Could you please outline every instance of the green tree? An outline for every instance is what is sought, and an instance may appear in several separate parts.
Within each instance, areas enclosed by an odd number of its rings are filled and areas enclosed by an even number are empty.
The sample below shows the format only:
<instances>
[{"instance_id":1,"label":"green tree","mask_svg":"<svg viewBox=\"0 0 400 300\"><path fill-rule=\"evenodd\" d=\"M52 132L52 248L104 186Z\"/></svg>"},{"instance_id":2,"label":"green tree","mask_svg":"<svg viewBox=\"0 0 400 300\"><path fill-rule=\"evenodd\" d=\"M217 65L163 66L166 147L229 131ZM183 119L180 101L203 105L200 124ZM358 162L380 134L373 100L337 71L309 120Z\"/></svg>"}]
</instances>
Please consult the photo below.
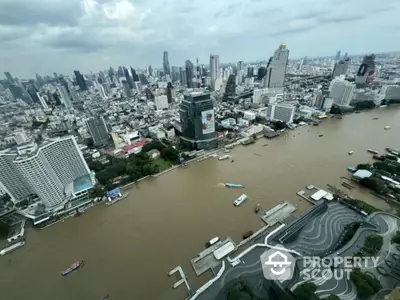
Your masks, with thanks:
<instances>
[{"instance_id":1,"label":"green tree","mask_svg":"<svg viewBox=\"0 0 400 300\"><path fill-rule=\"evenodd\" d=\"M179 156L179 155L178 151L173 148L174 147L169 146L169 147L163 149L160 154L161 158L162 158L166 160L171 162L172 163L177 163Z\"/></svg>"},{"instance_id":2,"label":"green tree","mask_svg":"<svg viewBox=\"0 0 400 300\"><path fill-rule=\"evenodd\" d=\"M152 141L152 142L147 144L142 147L142 152L145 153L146 153L151 150L156 149L160 151L167 147L162 143L159 141Z\"/></svg>"},{"instance_id":3,"label":"green tree","mask_svg":"<svg viewBox=\"0 0 400 300\"><path fill-rule=\"evenodd\" d=\"M379 281L375 278L374 278L367 274L361 272L360 269L355 269L350 273L350 278L355 285L357 289L357 294L360 299L365 299L371 296L380 290L382 287Z\"/></svg>"},{"instance_id":4,"label":"green tree","mask_svg":"<svg viewBox=\"0 0 400 300\"><path fill-rule=\"evenodd\" d=\"M370 170L372 169L372 165L368 163L364 163L366 164L361 164L357 165L356 169L357 167L357 170L363 169L361 170Z\"/></svg>"},{"instance_id":5,"label":"green tree","mask_svg":"<svg viewBox=\"0 0 400 300\"><path fill-rule=\"evenodd\" d=\"M336 295L332 295L334 294L331 295L326 298L323 299L325 300L342 300Z\"/></svg>"},{"instance_id":6,"label":"green tree","mask_svg":"<svg viewBox=\"0 0 400 300\"><path fill-rule=\"evenodd\" d=\"M104 165L101 162L97 161L92 161L88 162L89 169L94 171L97 172L98 172L104 169Z\"/></svg>"},{"instance_id":7,"label":"green tree","mask_svg":"<svg viewBox=\"0 0 400 300\"><path fill-rule=\"evenodd\" d=\"M0 238L6 238L8 235L10 230L10 226L6 223L0 222Z\"/></svg>"},{"instance_id":8,"label":"green tree","mask_svg":"<svg viewBox=\"0 0 400 300\"><path fill-rule=\"evenodd\" d=\"M294 291L294 295L295 294L297 300L318 300L318 298L315 294L316 289L317 291L317 286L313 283L311 283L307 282L307 283L300 284L299 287L298 285Z\"/></svg>"},{"instance_id":9,"label":"green tree","mask_svg":"<svg viewBox=\"0 0 400 300\"><path fill-rule=\"evenodd\" d=\"M400 231L397 231L395 237L394 235L391 241L393 243L395 243L400 244Z\"/></svg>"},{"instance_id":10,"label":"green tree","mask_svg":"<svg viewBox=\"0 0 400 300\"><path fill-rule=\"evenodd\" d=\"M372 256L376 255L380 250L383 244L383 237L379 235L371 235L367 237L364 243L364 245L361 251L363 253L367 255Z\"/></svg>"},{"instance_id":11,"label":"green tree","mask_svg":"<svg viewBox=\"0 0 400 300\"><path fill-rule=\"evenodd\" d=\"M89 192L90 197L93 198L97 197L101 197L105 195L105 191L104 190L101 186L97 184L97 185L94 186Z\"/></svg>"}]
</instances>

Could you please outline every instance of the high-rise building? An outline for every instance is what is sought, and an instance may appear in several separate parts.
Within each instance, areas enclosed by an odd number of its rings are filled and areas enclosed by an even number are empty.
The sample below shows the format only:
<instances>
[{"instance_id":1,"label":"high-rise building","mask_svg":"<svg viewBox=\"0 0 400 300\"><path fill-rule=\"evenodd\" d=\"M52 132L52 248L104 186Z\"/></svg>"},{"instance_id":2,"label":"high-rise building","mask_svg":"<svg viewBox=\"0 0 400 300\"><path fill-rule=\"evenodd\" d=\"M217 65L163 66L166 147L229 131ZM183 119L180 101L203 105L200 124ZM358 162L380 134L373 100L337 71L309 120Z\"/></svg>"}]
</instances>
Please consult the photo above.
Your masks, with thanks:
<instances>
[{"instance_id":1,"label":"high-rise building","mask_svg":"<svg viewBox=\"0 0 400 300\"><path fill-rule=\"evenodd\" d=\"M35 143L17 148L18 153L12 153L0 154L0 185L10 196L14 201L23 200L29 195L33 194L37 195L44 205L48 208L63 204L70 200L76 199L93 186L93 181L90 175L90 171L76 142L74 137L70 136L51 141L39 147Z\"/></svg>"},{"instance_id":2,"label":"high-rise building","mask_svg":"<svg viewBox=\"0 0 400 300\"><path fill-rule=\"evenodd\" d=\"M72 87L69 88L70 95L73 103L79 103L80 101L79 95L78 94L75 88L75 87L70 86Z\"/></svg>"},{"instance_id":3,"label":"high-rise building","mask_svg":"<svg viewBox=\"0 0 400 300\"><path fill-rule=\"evenodd\" d=\"M344 57L344 59L347 59L348 58L348 54L349 53L345 52Z\"/></svg>"},{"instance_id":4,"label":"high-rise building","mask_svg":"<svg viewBox=\"0 0 400 300\"><path fill-rule=\"evenodd\" d=\"M138 77L136 70L131 67L130 67L132 78L134 82L139 81L139 75Z\"/></svg>"},{"instance_id":5,"label":"high-rise building","mask_svg":"<svg viewBox=\"0 0 400 300\"><path fill-rule=\"evenodd\" d=\"M193 63L189 60L188 59L185 63L186 81L187 87L190 88L194 88L193 79L193 72L194 68Z\"/></svg>"},{"instance_id":6,"label":"high-rise building","mask_svg":"<svg viewBox=\"0 0 400 300\"><path fill-rule=\"evenodd\" d=\"M212 55L211 53L210 58L210 69L211 83L211 87L214 91L215 87L215 80L220 77L220 67L219 56L217 55Z\"/></svg>"},{"instance_id":7,"label":"high-rise building","mask_svg":"<svg viewBox=\"0 0 400 300\"><path fill-rule=\"evenodd\" d=\"M267 72L267 68L263 67L260 67L257 72L257 79L260 80L261 80L266 76Z\"/></svg>"},{"instance_id":8,"label":"high-rise building","mask_svg":"<svg viewBox=\"0 0 400 300\"><path fill-rule=\"evenodd\" d=\"M181 143L186 147L192 149L213 149L217 147L217 139L215 129L215 125L214 106L211 98L209 92L194 92L190 93L186 93L180 107L180 118L182 129Z\"/></svg>"},{"instance_id":9,"label":"high-rise building","mask_svg":"<svg viewBox=\"0 0 400 300\"><path fill-rule=\"evenodd\" d=\"M154 102L155 100L156 109L159 110L167 109L168 107L168 99L166 95L158 95L160 96L156 96Z\"/></svg>"},{"instance_id":10,"label":"high-rise building","mask_svg":"<svg viewBox=\"0 0 400 300\"><path fill-rule=\"evenodd\" d=\"M47 103L45 99L45 97L38 93L36 93L40 103L43 109L47 110L49 108Z\"/></svg>"},{"instance_id":11,"label":"high-rise building","mask_svg":"<svg viewBox=\"0 0 400 300\"><path fill-rule=\"evenodd\" d=\"M248 67L247 70L247 77L250 78L254 76L254 68L252 67Z\"/></svg>"},{"instance_id":12,"label":"high-rise building","mask_svg":"<svg viewBox=\"0 0 400 300\"><path fill-rule=\"evenodd\" d=\"M167 95L168 103L172 103L173 102L172 99L172 93L173 87L170 81L167 85Z\"/></svg>"},{"instance_id":13,"label":"high-rise building","mask_svg":"<svg viewBox=\"0 0 400 300\"><path fill-rule=\"evenodd\" d=\"M58 93L59 91L61 101L63 105L67 108L72 108L73 106L70 98L66 88L62 85L58 85L57 87Z\"/></svg>"},{"instance_id":14,"label":"high-rise building","mask_svg":"<svg viewBox=\"0 0 400 300\"><path fill-rule=\"evenodd\" d=\"M166 51L164 51L163 54L163 67L164 73L165 75L170 74L170 68L168 56L168 52Z\"/></svg>"},{"instance_id":15,"label":"high-rise building","mask_svg":"<svg viewBox=\"0 0 400 300\"><path fill-rule=\"evenodd\" d=\"M268 104L267 111L267 118L271 120L281 121L287 123L292 123L293 121L295 110L295 106L289 104L281 103L279 104Z\"/></svg>"},{"instance_id":16,"label":"high-rise building","mask_svg":"<svg viewBox=\"0 0 400 300\"><path fill-rule=\"evenodd\" d=\"M83 75L77 70L75 70L74 73L76 78L76 82L79 87L81 91L85 91L88 90L86 81L85 80Z\"/></svg>"},{"instance_id":17,"label":"high-rise building","mask_svg":"<svg viewBox=\"0 0 400 300\"><path fill-rule=\"evenodd\" d=\"M94 145L98 146L100 145L104 145L108 143L110 139L110 136L108 130L107 125L103 117L101 116L99 117L92 117L86 120L86 125L89 132L93 140Z\"/></svg>"},{"instance_id":18,"label":"high-rise building","mask_svg":"<svg viewBox=\"0 0 400 300\"><path fill-rule=\"evenodd\" d=\"M341 50L340 50L338 51L337 52L335 57L335 61L339 61L341 56Z\"/></svg>"},{"instance_id":19,"label":"high-rise building","mask_svg":"<svg viewBox=\"0 0 400 300\"><path fill-rule=\"evenodd\" d=\"M128 83L130 89L133 89L134 87L134 83L133 79L130 75L128 69L124 67L123 69L124 75L126 79L126 80Z\"/></svg>"},{"instance_id":20,"label":"high-rise building","mask_svg":"<svg viewBox=\"0 0 400 300\"><path fill-rule=\"evenodd\" d=\"M340 60L335 64L332 75L332 79L341 75L346 75L350 63L350 59L348 58L344 59L346 60Z\"/></svg>"},{"instance_id":21,"label":"high-rise building","mask_svg":"<svg viewBox=\"0 0 400 300\"><path fill-rule=\"evenodd\" d=\"M14 79L10 73L11 72L4 72L4 73L9 84L15 84L15 83Z\"/></svg>"},{"instance_id":22,"label":"high-rise building","mask_svg":"<svg viewBox=\"0 0 400 300\"><path fill-rule=\"evenodd\" d=\"M186 71L185 69L180 68L180 72L179 70L180 76L180 82L181 86L187 86L187 82Z\"/></svg>"},{"instance_id":23,"label":"high-rise building","mask_svg":"<svg viewBox=\"0 0 400 300\"><path fill-rule=\"evenodd\" d=\"M361 88L365 87L370 83L373 81L375 73L375 54L370 54L372 55L368 55L364 56L362 63L360 66L356 76L355 83L357 87L357 88Z\"/></svg>"},{"instance_id":24,"label":"high-rise building","mask_svg":"<svg viewBox=\"0 0 400 300\"><path fill-rule=\"evenodd\" d=\"M239 61L236 66L237 68L237 75L239 72L240 71L244 69L244 62L243 61Z\"/></svg>"},{"instance_id":25,"label":"high-rise building","mask_svg":"<svg viewBox=\"0 0 400 300\"><path fill-rule=\"evenodd\" d=\"M122 84L125 97L133 97L133 93L130 87L129 86L128 81L126 80L122 80Z\"/></svg>"},{"instance_id":26,"label":"high-rise building","mask_svg":"<svg viewBox=\"0 0 400 300\"><path fill-rule=\"evenodd\" d=\"M282 43L276 51L275 51L273 56L270 60L267 67L267 72L266 87L271 88L282 88L284 85L286 70L288 62L289 52L285 43Z\"/></svg>"},{"instance_id":27,"label":"high-rise building","mask_svg":"<svg viewBox=\"0 0 400 300\"><path fill-rule=\"evenodd\" d=\"M355 89L356 87L354 83L349 82L344 79L344 75L342 75L332 80L329 90L329 98L332 98L334 104L342 106L349 106L353 98Z\"/></svg>"},{"instance_id":28,"label":"high-rise building","mask_svg":"<svg viewBox=\"0 0 400 300\"><path fill-rule=\"evenodd\" d=\"M228 76L228 78L225 89L224 98L225 101L232 101L236 94L236 76L232 74Z\"/></svg>"}]
</instances>

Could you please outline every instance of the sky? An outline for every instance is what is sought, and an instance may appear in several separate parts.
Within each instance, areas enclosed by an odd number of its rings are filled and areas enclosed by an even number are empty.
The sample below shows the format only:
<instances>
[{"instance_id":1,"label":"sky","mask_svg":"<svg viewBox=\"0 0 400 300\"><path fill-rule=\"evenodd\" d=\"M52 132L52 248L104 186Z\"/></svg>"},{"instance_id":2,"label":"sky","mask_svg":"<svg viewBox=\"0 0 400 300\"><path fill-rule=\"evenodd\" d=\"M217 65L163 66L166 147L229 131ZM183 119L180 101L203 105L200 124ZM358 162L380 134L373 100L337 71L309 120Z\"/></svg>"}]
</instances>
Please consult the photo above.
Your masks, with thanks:
<instances>
[{"instance_id":1,"label":"sky","mask_svg":"<svg viewBox=\"0 0 400 300\"><path fill-rule=\"evenodd\" d=\"M209 54L219 54L221 62L267 60L280 43L285 42L289 49L291 58L334 55L339 50L353 54L359 54L400 50L400 0L282 0L276 1L254 0L66 0L0 0L0 72L10 71L13 76L29 78L38 73L44 75L53 73L70 74L76 69L86 72L93 72L113 66L125 65L140 69L150 64L154 68L161 68L163 51L168 50L170 65L183 66L185 59L191 59L194 63L198 57L200 63L209 64Z\"/></svg>"}]
</instances>

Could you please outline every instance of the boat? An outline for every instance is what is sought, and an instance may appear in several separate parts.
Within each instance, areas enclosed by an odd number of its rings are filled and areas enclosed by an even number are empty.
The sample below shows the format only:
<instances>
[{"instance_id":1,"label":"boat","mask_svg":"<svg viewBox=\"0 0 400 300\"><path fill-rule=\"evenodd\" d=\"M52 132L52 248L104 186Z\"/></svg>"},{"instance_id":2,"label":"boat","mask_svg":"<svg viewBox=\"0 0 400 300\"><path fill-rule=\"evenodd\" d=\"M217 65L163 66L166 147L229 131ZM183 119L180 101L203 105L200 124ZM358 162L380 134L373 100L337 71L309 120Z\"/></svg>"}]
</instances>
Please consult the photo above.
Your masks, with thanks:
<instances>
[{"instance_id":1,"label":"boat","mask_svg":"<svg viewBox=\"0 0 400 300\"><path fill-rule=\"evenodd\" d=\"M251 230L248 231L243 234L243 239L247 239L248 238L252 235L253 235L254 232Z\"/></svg>"},{"instance_id":2,"label":"boat","mask_svg":"<svg viewBox=\"0 0 400 300\"><path fill-rule=\"evenodd\" d=\"M0 251L0 255L3 256L21 247L25 245L25 241L20 241L18 242L17 242L5 248Z\"/></svg>"},{"instance_id":3,"label":"boat","mask_svg":"<svg viewBox=\"0 0 400 300\"><path fill-rule=\"evenodd\" d=\"M357 112L357 114L361 112L359 111L355 111L356 114Z\"/></svg>"},{"instance_id":4,"label":"boat","mask_svg":"<svg viewBox=\"0 0 400 300\"><path fill-rule=\"evenodd\" d=\"M313 126L319 126L319 123L317 122L313 122Z\"/></svg>"},{"instance_id":5,"label":"boat","mask_svg":"<svg viewBox=\"0 0 400 300\"><path fill-rule=\"evenodd\" d=\"M74 263L69 267L63 271L61 273L62 276L65 276L72 272L76 270L81 266L83 265L83 261L78 261Z\"/></svg>"},{"instance_id":6,"label":"boat","mask_svg":"<svg viewBox=\"0 0 400 300\"><path fill-rule=\"evenodd\" d=\"M391 126L385 126L384 129L387 130L391 128Z\"/></svg>"},{"instance_id":7,"label":"boat","mask_svg":"<svg viewBox=\"0 0 400 300\"><path fill-rule=\"evenodd\" d=\"M342 119L342 116L338 116L335 118L339 119Z\"/></svg>"},{"instance_id":8,"label":"boat","mask_svg":"<svg viewBox=\"0 0 400 300\"><path fill-rule=\"evenodd\" d=\"M374 154L378 154L379 152L375 150L371 149L367 149L367 151Z\"/></svg>"},{"instance_id":9,"label":"boat","mask_svg":"<svg viewBox=\"0 0 400 300\"><path fill-rule=\"evenodd\" d=\"M225 149L224 152L225 153L230 153L230 150L229 149Z\"/></svg>"},{"instance_id":10,"label":"boat","mask_svg":"<svg viewBox=\"0 0 400 300\"><path fill-rule=\"evenodd\" d=\"M371 120L378 120L380 118L377 117L375 117Z\"/></svg>"},{"instance_id":11,"label":"boat","mask_svg":"<svg viewBox=\"0 0 400 300\"><path fill-rule=\"evenodd\" d=\"M352 173L354 173L358 170L357 169L352 167L348 167L347 170L348 171Z\"/></svg>"},{"instance_id":12,"label":"boat","mask_svg":"<svg viewBox=\"0 0 400 300\"><path fill-rule=\"evenodd\" d=\"M350 155L351 155L355 152L352 150L347 153Z\"/></svg>"},{"instance_id":13,"label":"boat","mask_svg":"<svg viewBox=\"0 0 400 300\"><path fill-rule=\"evenodd\" d=\"M353 186L345 182L342 182L342 186L347 187L345 188L352 189L353 187Z\"/></svg>"},{"instance_id":14,"label":"boat","mask_svg":"<svg viewBox=\"0 0 400 300\"><path fill-rule=\"evenodd\" d=\"M241 184L226 183L225 184L226 187L235 188L243 188L245 187Z\"/></svg>"},{"instance_id":15,"label":"boat","mask_svg":"<svg viewBox=\"0 0 400 300\"><path fill-rule=\"evenodd\" d=\"M215 244L220 240L219 237L215 237L211 239L206 243L206 246L207 248Z\"/></svg>"},{"instance_id":16,"label":"boat","mask_svg":"<svg viewBox=\"0 0 400 300\"><path fill-rule=\"evenodd\" d=\"M243 194L233 202L234 206L238 206L242 204L246 199L247 201L247 195L245 194Z\"/></svg>"},{"instance_id":17,"label":"boat","mask_svg":"<svg viewBox=\"0 0 400 300\"><path fill-rule=\"evenodd\" d=\"M400 150L392 148L386 148L385 150L390 153L395 155L399 155L400 151Z\"/></svg>"},{"instance_id":18,"label":"boat","mask_svg":"<svg viewBox=\"0 0 400 300\"><path fill-rule=\"evenodd\" d=\"M320 134L319 137L323 137L323 134Z\"/></svg>"},{"instance_id":19,"label":"boat","mask_svg":"<svg viewBox=\"0 0 400 300\"><path fill-rule=\"evenodd\" d=\"M260 204L257 204L257 205L254 210L256 214L257 213L258 213L260 208Z\"/></svg>"},{"instance_id":20,"label":"boat","mask_svg":"<svg viewBox=\"0 0 400 300\"><path fill-rule=\"evenodd\" d=\"M380 155L377 154L373 155L373 158L377 160L381 160L381 161L385 160L385 156L384 155Z\"/></svg>"},{"instance_id":21,"label":"boat","mask_svg":"<svg viewBox=\"0 0 400 300\"><path fill-rule=\"evenodd\" d=\"M222 155L224 156L220 156L219 155L218 160L225 160L230 158L230 156L228 155Z\"/></svg>"}]
</instances>

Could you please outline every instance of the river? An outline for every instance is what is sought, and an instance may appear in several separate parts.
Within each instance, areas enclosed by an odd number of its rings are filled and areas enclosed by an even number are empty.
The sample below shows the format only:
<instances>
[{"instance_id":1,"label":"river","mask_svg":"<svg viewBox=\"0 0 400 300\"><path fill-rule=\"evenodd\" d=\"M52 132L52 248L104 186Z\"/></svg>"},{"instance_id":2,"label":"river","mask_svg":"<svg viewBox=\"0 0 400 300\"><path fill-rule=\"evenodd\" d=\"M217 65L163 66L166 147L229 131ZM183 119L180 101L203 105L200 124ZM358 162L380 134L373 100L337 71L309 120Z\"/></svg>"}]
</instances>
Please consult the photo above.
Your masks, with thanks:
<instances>
[{"instance_id":1,"label":"river","mask_svg":"<svg viewBox=\"0 0 400 300\"><path fill-rule=\"evenodd\" d=\"M304 127L272 140L260 139L256 144L248 146L237 146L231 153L235 163L213 159L191 163L188 168L179 168L161 176L144 180L129 190L129 197L121 202L109 207L102 204L89 210L80 218L72 218L43 230L28 230L27 242L24 247L0 259L0 288L2 299L81 300L99 300L107 293L114 300L162 300L185 299L186 292L183 286L173 291L172 286L176 279L167 277L168 272L179 264L183 267L193 288L197 288L209 278L209 274L196 279L189 262L204 246L205 242L215 236L223 237L230 236L239 243L244 232L260 228L263 224L259 216L253 213L254 207L258 202L265 211L286 200L298 206L297 215L311 207L306 201L300 201L295 193L310 183L325 189L327 183L340 186L340 176L347 176L346 168L370 160L371 156L365 149L372 148L383 152L385 147L400 148L400 110L396 108L382 109L348 115L342 118L325 120L319 127ZM371 195L368 191L358 189L348 192L352 196L362 199L384 210L391 209L385 202ZM76 260L85 260L85 266L67 277L60 276L60 272ZM243 192L250 197L241 207L234 207L231 202ZM223 182L242 183L246 189L229 189L222 186ZM391 130L383 130L386 125L392 125ZM354 151L353 155L347 155L350 150Z\"/></svg>"}]
</instances>

